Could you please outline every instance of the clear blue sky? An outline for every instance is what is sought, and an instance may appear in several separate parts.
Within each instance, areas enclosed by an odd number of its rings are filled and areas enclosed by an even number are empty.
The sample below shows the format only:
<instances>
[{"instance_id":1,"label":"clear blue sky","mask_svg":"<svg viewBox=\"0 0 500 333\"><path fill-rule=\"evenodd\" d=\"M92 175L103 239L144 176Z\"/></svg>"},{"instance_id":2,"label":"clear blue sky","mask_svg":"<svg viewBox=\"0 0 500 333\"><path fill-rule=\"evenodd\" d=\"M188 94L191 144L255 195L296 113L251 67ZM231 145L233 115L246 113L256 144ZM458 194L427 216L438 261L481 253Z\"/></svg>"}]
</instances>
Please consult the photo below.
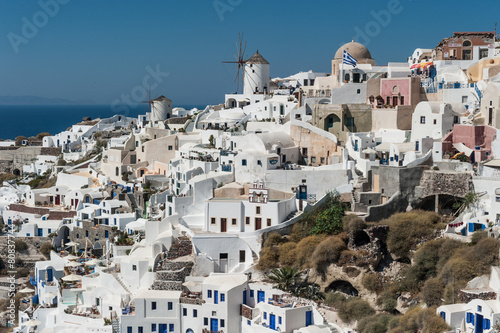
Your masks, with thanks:
<instances>
[{"instance_id":1,"label":"clear blue sky","mask_svg":"<svg viewBox=\"0 0 500 333\"><path fill-rule=\"evenodd\" d=\"M368 47L379 66L391 61L404 61L416 47L434 48L441 39L449 36L455 31L493 31L500 7L498 1L477 1L473 4L461 0L428 2L401 0L396 14L392 14L388 24L380 25L371 12L385 10L394 1L335 1L329 0L309 1L213 0L189 1L153 0L149 1L109 0L41 0L47 3L55 1L65 2L53 17L39 13L42 9L38 1L1 0L0 8L0 95L33 95L50 98L54 97L75 100L91 100L103 104L110 104L123 94L130 94L134 87L142 87L147 66L169 73L151 94L156 95L162 94L172 99L175 105L209 104L223 102L224 93L236 91L235 71L231 65L223 65L220 61L233 59L238 32L243 32L247 43L247 56L258 50L271 63L271 76L284 76L307 70L330 72L330 62L335 52L342 43L350 41L357 33L355 27L365 32L368 27L373 29ZM31 23L37 20L39 27L36 34L23 34L24 18ZM224 12L221 19L213 3L226 4L233 10ZM10 39L14 34L25 39L17 45L17 54Z\"/></svg>"}]
</instances>

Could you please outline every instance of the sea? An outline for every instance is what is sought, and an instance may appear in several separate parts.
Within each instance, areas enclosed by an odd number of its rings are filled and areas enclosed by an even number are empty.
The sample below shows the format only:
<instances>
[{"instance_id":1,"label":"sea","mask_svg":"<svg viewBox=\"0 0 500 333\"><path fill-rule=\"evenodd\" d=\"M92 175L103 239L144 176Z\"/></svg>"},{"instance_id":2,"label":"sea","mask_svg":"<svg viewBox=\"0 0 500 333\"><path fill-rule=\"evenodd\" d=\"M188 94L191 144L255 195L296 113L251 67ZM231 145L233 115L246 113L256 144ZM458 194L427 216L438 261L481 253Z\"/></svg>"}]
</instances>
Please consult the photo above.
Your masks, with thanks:
<instances>
[{"instance_id":1,"label":"sea","mask_svg":"<svg viewBox=\"0 0 500 333\"><path fill-rule=\"evenodd\" d=\"M12 105L0 105L0 116L2 117L0 121L0 140L14 139L18 136L30 137L46 131L52 135L65 131L69 127L82 121L82 117L89 117L93 119L100 118L107 118L117 114L135 118L140 114L144 114L149 111L148 105L140 104L135 107L127 105L120 106L114 105ZM182 107L188 110L195 108L202 110L206 107L202 105L193 105L175 106L173 107Z\"/></svg>"}]
</instances>

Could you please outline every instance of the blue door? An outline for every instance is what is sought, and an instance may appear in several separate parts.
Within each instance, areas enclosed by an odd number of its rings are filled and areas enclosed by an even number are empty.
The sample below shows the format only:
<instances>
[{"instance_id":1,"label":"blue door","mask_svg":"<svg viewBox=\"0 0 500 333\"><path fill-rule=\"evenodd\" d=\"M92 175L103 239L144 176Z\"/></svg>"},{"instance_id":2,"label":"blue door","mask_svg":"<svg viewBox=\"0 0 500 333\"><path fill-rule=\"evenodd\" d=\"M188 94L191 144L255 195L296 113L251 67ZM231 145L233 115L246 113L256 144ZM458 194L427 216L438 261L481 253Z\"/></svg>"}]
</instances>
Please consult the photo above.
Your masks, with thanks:
<instances>
[{"instance_id":1,"label":"blue door","mask_svg":"<svg viewBox=\"0 0 500 333\"><path fill-rule=\"evenodd\" d=\"M276 321L275 316L274 314L270 314L269 328L273 330L277 329L276 328Z\"/></svg>"},{"instance_id":2,"label":"blue door","mask_svg":"<svg viewBox=\"0 0 500 333\"><path fill-rule=\"evenodd\" d=\"M216 289L214 292L214 303L217 304L218 304L218 292Z\"/></svg>"},{"instance_id":3,"label":"blue door","mask_svg":"<svg viewBox=\"0 0 500 333\"><path fill-rule=\"evenodd\" d=\"M216 318L211 318L210 326L211 330L211 331L216 332L218 331L218 319Z\"/></svg>"},{"instance_id":4,"label":"blue door","mask_svg":"<svg viewBox=\"0 0 500 333\"><path fill-rule=\"evenodd\" d=\"M476 314L475 331L475 333L483 333L483 316L479 314Z\"/></svg>"},{"instance_id":5,"label":"blue door","mask_svg":"<svg viewBox=\"0 0 500 333\"><path fill-rule=\"evenodd\" d=\"M265 292L263 291L258 291L258 303L261 302L265 302Z\"/></svg>"},{"instance_id":6,"label":"blue door","mask_svg":"<svg viewBox=\"0 0 500 333\"><path fill-rule=\"evenodd\" d=\"M309 326L313 324L313 322L312 311L307 311L306 314L306 326Z\"/></svg>"},{"instance_id":7,"label":"blue door","mask_svg":"<svg viewBox=\"0 0 500 333\"><path fill-rule=\"evenodd\" d=\"M43 235L43 229L39 228L38 231L38 236L42 237Z\"/></svg>"},{"instance_id":8,"label":"blue door","mask_svg":"<svg viewBox=\"0 0 500 333\"><path fill-rule=\"evenodd\" d=\"M243 304L245 304L246 306L247 300L247 292L245 289L243 292Z\"/></svg>"},{"instance_id":9,"label":"blue door","mask_svg":"<svg viewBox=\"0 0 500 333\"><path fill-rule=\"evenodd\" d=\"M167 333L167 324L159 324L159 333Z\"/></svg>"},{"instance_id":10,"label":"blue door","mask_svg":"<svg viewBox=\"0 0 500 333\"><path fill-rule=\"evenodd\" d=\"M49 268L47 271L47 282L49 282L53 281L53 273L52 269Z\"/></svg>"}]
</instances>

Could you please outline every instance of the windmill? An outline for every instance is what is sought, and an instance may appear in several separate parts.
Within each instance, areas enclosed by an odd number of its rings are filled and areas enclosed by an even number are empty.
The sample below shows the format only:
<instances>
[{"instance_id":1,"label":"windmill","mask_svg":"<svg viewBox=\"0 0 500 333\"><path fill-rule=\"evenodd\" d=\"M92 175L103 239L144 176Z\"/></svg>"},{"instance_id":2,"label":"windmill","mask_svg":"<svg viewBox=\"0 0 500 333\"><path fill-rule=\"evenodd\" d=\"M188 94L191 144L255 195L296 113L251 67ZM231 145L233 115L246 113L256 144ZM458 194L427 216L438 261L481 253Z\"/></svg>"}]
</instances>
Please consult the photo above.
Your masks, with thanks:
<instances>
[{"instance_id":1,"label":"windmill","mask_svg":"<svg viewBox=\"0 0 500 333\"><path fill-rule=\"evenodd\" d=\"M168 112L165 108L165 107L163 103L169 99L162 95L157 97L153 99L151 97L151 89L148 89L148 98L146 101L142 101L142 103L146 103L149 104L151 113L151 122L163 121L167 119L168 117ZM147 106L146 109L147 111Z\"/></svg>"},{"instance_id":2,"label":"windmill","mask_svg":"<svg viewBox=\"0 0 500 333\"><path fill-rule=\"evenodd\" d=\"M244 73L245 71L245 67L246 59L245 61L246 40L243 46L243 33L239 33L238 36L238 41L236 41L236 49L237 53L235 54L234 55L236 61L222 61L222 63L230 63L235 64L237 65L233 68L237 68L237 73L235 78L235 82L237 82L237 89L239 92L240 78L241 80L241 84L243 88Z\"/></svg>"}]
</instances>

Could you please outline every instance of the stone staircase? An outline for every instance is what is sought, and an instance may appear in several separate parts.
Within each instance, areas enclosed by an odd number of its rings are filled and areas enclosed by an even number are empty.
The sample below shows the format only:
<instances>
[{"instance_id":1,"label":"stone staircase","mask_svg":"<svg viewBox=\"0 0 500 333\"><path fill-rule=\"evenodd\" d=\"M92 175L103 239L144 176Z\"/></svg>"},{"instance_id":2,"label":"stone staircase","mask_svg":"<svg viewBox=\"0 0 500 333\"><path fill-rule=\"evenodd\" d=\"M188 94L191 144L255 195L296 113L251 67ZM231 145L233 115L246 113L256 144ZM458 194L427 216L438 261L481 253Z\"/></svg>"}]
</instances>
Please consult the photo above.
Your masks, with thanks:
<instances>
[{"instance_id":1,"label":"stone staircase","mask_svg":"<svg viewBox=\"0 0 500 333\"><path fill-rule=\"evenodd\" d=\"M297 210L297 211L292 212L283 220L286 221L287 221L297 216L303 212Z\"/></svg>"},{"instance_id":2,"label":"stone staircase","mask_svg":"<svg viewBox=\"0 0 500 333\"><path fill-rule=\"evenodd\" d=\"M194 262L173 262L166 260L161 263L161 270L155 272L155 280L151 288L153 290L182 290L182 284L185 280L186 276L190 275Z\"/></svg>"},{"instance_id":3,"label":"stone staircase","mask_svg":"<svg viewBox=\"0 0 500 333\"><path fill-rule=\"evenodd\" d=\"M120 322L118 317L116 313L116 311L113 311L111 315L112 329L112 333L120 333Z\"/></svg>"},{"instance_id":4,"label":"stone staircase","mask_svg":"<svg viewBox=\"0 0 500 333\"><path fill-rule=\"evenodd\" d=\"M127 291L127 293L131 294L131 292L130 290L125 284L121 278L118 274L117 272L113 271L111 273L122 287Z\"/></svg>"},{"instance_id":5,"label":"stone staircase","mask_svg":"<svg viewBox=\"0 0 500 333\"><path fill-rule=\"evenodd\" d=\"M190 239L186 237L179 237L171 246L167 253L167 254L166 258L169 260L173 260L183 256L187 256L192 254L192 244Z\"/></svg>"}]
</instances>

